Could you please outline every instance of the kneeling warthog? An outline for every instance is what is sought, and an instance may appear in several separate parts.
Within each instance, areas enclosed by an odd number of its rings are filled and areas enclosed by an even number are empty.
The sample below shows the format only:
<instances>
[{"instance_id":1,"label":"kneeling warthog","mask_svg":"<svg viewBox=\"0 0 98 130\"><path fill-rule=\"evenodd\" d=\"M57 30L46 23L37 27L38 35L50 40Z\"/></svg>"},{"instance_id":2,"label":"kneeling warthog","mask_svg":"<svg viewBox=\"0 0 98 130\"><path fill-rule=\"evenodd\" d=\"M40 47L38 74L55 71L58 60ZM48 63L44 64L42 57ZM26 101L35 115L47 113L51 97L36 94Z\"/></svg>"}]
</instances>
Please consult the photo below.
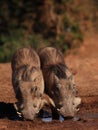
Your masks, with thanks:
<instances>
[{"instance_id":1,"label":"kneeling warthog","mask_svg":"<svg viewBox=\"0 0 98 130\"><path fill-rule=\"evenodd\" d=\"M12 82L13 86L16 96L16 97L18 101L16 104L16 105L18 109L22 114L24 118L29 120L33 120L35 116L43 106L46 103L52 103L52 105L54 105L51 99L48 95L44 94L44 82L42 72L40 68L40 60L38 55L33 49L29 48L22 48L18 50L17 50L12 59L11 65L12 69Z\"/></svg>"},{"instance_id":2,"label":"kneeling warthog","mask_svg":"<svg viewBox=\"0 0 98 130\"><path fill-rule=\"evenodd\" d=\"M43 73L45 84L45 91L53 100L55 104L55 106L56 107L52 108L53 116L56 116L57 114L58 113L65 117L73 117L75 114L79 109L78 107L81 102L81 98L77 97L77 92L74 81L73 76L69 69L68 68L65 64L63 54L58 50L54 48L50 47L46 47L46 48L40 50L39 54L41 62L41 66ZM56 118L58 117L53 117Z\"/></svg>"}]
</instances>

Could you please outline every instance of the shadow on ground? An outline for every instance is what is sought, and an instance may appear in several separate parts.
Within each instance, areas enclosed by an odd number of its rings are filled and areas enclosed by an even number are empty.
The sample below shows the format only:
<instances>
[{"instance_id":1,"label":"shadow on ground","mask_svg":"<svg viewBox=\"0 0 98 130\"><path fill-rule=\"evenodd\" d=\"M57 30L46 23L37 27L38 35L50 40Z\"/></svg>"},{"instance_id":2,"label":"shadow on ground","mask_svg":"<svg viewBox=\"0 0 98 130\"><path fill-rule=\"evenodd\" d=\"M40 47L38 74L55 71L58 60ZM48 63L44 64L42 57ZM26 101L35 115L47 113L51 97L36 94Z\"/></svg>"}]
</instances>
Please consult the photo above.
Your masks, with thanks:
<instances>
[{"instance_id":1,"label":"shadow on ground","mask_svg":"<svg viewBox=\"0 0 98 130\"><path fill-rule=\"evenodd\" d=\"M18 116L17 112L14 107L14 104L12 103L8 103L0 102L0 119L9 118L7 119L14 120L22 120L22 118Z\"/></svg>"}]
</instances>

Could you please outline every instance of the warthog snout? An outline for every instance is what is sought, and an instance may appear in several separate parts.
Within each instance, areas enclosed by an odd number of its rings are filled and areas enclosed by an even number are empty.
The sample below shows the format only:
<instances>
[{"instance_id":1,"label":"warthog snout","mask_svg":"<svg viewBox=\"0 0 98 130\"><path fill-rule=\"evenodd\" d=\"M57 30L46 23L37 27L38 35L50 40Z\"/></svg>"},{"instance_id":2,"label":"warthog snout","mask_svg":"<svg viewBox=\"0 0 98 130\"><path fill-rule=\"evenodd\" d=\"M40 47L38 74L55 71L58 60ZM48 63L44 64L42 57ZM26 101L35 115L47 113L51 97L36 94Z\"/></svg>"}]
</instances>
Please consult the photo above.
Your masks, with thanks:
<instances>
[{"instance_id":1,"label":"warthog snout","mask_svg":"<svg viewBox=\"0 0 98 130\"><path fill-rule=\"evenodd\" d=\"M17 111L17 113L18 115L23 117L24 119L29 120L34 120L34 119L37 115L42 107L46 104L49 105L53 105L51 106L55 107L55 105L53 101L47 94L43 93L43 94L39 96L41 97L34 97L36 98L33 97L31 102L29 99L29 102L18 102L14 104L14 106Z\"/></svg>"},{"instance_id":2,"label":"warthog snout","mask_svg":"<svg viewBox=\"0 0 98 130\"><path fill-rule=\"evenodd\" d=\"M81 98L77 97L73 98L75 99L70 98L64 101L59 109L57 107L57 111L64 117L74 117L74 116L79 110L79 106L81 103Z\"/></svg>"}]
</instances>

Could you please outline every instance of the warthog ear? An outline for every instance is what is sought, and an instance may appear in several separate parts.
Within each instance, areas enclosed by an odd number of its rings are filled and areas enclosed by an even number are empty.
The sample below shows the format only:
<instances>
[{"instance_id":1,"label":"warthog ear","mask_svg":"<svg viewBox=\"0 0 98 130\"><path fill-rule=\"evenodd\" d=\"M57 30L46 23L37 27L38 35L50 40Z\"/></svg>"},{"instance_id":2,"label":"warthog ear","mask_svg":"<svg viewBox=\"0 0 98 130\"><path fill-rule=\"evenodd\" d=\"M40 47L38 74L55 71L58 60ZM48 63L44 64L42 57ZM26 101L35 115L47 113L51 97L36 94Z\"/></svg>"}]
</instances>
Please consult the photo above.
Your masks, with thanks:
<instances>
[{"instance_id":1,"label":"warthog ear","mask_svg":"<svg viewBox=\"0 0 98 130\"><path fill-rule=\"evenodd\" d=\"M42 97L42 108L45 104L49 105L53 105L51 106L55 107L55 104L53 100L52 101L52 97L51 99L47 94L44 93Z\"/></svg>"}]
</instances>

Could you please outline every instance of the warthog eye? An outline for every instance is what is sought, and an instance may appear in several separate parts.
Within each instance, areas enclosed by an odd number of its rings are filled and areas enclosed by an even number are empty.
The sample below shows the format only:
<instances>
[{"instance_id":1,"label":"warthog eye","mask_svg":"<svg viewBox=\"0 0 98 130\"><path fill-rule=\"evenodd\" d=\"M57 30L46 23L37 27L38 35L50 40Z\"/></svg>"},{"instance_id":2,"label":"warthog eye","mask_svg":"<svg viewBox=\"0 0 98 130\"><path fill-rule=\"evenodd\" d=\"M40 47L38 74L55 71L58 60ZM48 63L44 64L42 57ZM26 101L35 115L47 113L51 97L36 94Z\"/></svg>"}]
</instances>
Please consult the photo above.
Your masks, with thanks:
<instances>
[{"instance_id":1,"label":"warthog eye","mask_svg":"<svg viewBox=\"0 0 98 130\"><path fill-rule=\"evenodd\" d=\"M35 108L38 106L35 104L32 106Z\"/></svg>"}]
</instances>

